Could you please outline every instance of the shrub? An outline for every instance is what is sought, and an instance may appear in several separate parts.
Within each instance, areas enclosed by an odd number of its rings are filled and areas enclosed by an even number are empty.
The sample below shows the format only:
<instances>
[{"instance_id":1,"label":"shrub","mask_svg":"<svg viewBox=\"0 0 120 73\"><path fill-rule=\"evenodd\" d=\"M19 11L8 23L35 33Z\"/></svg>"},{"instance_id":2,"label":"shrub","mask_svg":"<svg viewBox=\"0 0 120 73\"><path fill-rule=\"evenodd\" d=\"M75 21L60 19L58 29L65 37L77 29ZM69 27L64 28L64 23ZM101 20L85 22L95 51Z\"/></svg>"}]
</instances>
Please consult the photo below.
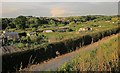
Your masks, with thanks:
<instances>
[{"instance_id":1,"label":"shrub","mask_svg":"<svg viewBox=\"0 0 120 73\"><path fill-rule=\"evenodd\" d=\"M26 37L24 36L22 36L21 39L21 41L26 43L27 41Z\"/></svg>"},{"instance_id":2,"label":"shrub","mask_svg":"<svg viewBox=\"0 0 120 73\"><path fill-rule=\"evenodd\" d=\"M92 40L92 37L89 35L85 35L84 38L84 45L86 45L91 44Z\"/></svg>"},{"instance_id":3,"label":"shrub","mask_svg":"<svg viewBox=\"0 0 120 73\"><path fill-rule=\"evenodd\" d=\"M34 32L38 29L36 28L32 28L32 32L33 30Z\"/></svg>"},{"instance_id":4,"label":"shrub","mask_svg":"<svg viewBox=\"0 0 120 73\"><path fill-rule=\"evenodd\" d=\"M74 30L71 29L67 29L66 32L70 32Z\"/></svg>"},{"instance_id":5,"label":"shrub","mask_svg":"<svg viewBox=\"0 0 120 73\"><path fill-rule=\"evenodd\" d=\"M19 48L23 48L25 45L23 43L19 43L18 46Z\"/></svg>"}]
</instances>

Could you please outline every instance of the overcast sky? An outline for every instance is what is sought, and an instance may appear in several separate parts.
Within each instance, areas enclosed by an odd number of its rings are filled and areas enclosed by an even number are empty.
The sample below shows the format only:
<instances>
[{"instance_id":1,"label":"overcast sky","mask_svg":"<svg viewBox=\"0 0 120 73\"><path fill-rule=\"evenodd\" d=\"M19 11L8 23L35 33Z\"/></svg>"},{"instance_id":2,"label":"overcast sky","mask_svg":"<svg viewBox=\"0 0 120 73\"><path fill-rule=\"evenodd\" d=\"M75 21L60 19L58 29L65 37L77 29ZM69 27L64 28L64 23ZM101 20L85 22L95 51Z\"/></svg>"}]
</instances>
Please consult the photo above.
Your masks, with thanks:
<instances>
[{"instance_id":1,"label":"overcast sky","mask_svg":"<svg viewBox=\"0 0 120 73\"><path fill-rule=\"evenodd\" d=\"M0 0L3 2L116 2L120 1L120 0Z\"/></svg>"},{"instance_id":2,"label":"overcast sky","mask_svg":"<svg viewBox=\"0 0 120 73\"><path fill-rule=\"evenodd\" d=\"M80 15L78 16L87 15L117 15L118 13L118 2L2 2L2 8L1 12L2 10L1 14L2 12L2 17L16 17L20 15L31 16L54 16L52 17L59 16L73 16ZM111 1L115 1L113 0L108 0ZM114 0L117 1L119 0ZM1 0L3 1L5 0Z\"/></svg>"}]
</instances>

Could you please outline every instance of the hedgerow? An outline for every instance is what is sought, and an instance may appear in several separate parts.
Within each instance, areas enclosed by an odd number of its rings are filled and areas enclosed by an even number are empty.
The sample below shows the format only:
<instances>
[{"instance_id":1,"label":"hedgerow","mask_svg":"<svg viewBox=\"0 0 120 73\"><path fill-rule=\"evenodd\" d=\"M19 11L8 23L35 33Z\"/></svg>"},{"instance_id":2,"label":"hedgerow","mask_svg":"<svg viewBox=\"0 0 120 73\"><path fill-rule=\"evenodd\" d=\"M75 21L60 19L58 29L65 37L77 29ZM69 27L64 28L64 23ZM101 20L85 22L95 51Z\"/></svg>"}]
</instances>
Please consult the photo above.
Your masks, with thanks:
<instances>
[{"instance_id":1,"label":"hedgerow","mask_svg":"<svg viewBox=\"0 0 120 73\"><path fill-rule=\"evenodd\" d=\"M36 63L43 62L41 61L47 60L49 59L57 56L56 53L57 50L60 54L64 54L66 53L77 49L85 45L91 44L92 42L96 42L100 39L102 38L110 35L119 33L120 28L118 27L110 29L109 29L91 33L83 35L83 36L76 37L64 40L57 42L52 43L42 46L36 47L38 48L28 50L15 53L9 54L11 53L2 55L3 64L2 65L3 67L2 68L3 72L10 71L15 71L17 69L18 71L22 62L22 68L26 67L28 64L33 63L33 64ZM34 60L33 61L33 62L30 61Z\"/></svg>"}]
</instances>

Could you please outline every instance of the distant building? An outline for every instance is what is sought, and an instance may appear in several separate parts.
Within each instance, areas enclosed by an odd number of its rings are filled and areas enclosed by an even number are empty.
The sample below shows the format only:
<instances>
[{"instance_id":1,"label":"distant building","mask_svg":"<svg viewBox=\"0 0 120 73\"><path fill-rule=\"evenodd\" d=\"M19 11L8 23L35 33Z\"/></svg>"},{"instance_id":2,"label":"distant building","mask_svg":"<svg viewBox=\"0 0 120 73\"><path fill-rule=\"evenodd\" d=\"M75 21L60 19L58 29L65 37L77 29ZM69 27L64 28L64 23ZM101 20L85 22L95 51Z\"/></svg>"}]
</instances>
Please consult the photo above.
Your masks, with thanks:
<instances>
[{"instance_id":1,"label":"distant building","mask_svg":"<svg viewBox=\"0 0 120 73\"><path fill-rule=\"evenodd\" d=\"M85 31L85 28L79 28L78 32L79 31L80 32Z\"/></svg>"},{"instance_id":2,"label":"distant building","mask_svg":"<svg viewBox=\"0 0 120 73\"><path fill-rule=\"evenodd\" d=\"M111 22L109 21L104 21L107 22Z\"/></svg>"},{"instance_id":3,"label":"distant building","mask_svg":"<svg viewBox=\"0 0 120 73\"><path fill-rule=\"evenodd\" d=\"M16 32L9 32L3 31L2 37L3 35L3 37L9 39L7 40L12 39L18 39L19 37L18 33Z\"/></svg>"},{"instance_id":4,"label":"distant building","mask_svg":"<svg viewBox=\"0 0 120 73\"><path fill-rule=\"evenodd\" d=\"M68 29L70 27L68 26L62 26L64 27L59 27L59 29Z\"/></svg>"},{"instance_id":5,"label":"distant building","mask_svg":"<svg viewBox=\"0 0 120 73\"><path fill-rule=\"evenodd\" d=\"M111 22L114 23L116 22Z\"/></svg>"},{"instance_id":6,"label":"distant building","mask_svg":"<svg viewBox=\"0 0 120 73\"><path fill-rule=\"evenodd\" d=\"M54 31L52 30L45 30L43 32L49 33Z\"/></svg>"},{"instance_id":7,"label":"distant building","mask_svg":"<svg viewBox=\"0 0 120 73\"><path fill-rule=\"evenodd\" d=\"M92 31L92 28L88 27L84 28L79 28L78 32L88 31Z\"/></svg>"},{"instance_id":8,"label":"distant building","mask_svg":"<svg viewBox=\"0 0 120 73\"><path fill-rule=\"evenodd\" d=\"M56 31L61 32L66 32L66 29L59 29Z\"/></svg>"}]
</instances>

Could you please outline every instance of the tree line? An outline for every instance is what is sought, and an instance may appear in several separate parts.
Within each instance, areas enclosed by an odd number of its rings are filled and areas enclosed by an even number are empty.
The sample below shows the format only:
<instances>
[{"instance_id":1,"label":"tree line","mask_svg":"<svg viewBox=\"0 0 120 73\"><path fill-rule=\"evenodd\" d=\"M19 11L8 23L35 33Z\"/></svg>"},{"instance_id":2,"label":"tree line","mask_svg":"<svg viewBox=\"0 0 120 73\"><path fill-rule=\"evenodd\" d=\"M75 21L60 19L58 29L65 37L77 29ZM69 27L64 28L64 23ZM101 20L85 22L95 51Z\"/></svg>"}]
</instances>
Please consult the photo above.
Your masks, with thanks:
<instances>
[{"instance_id":1,"label":"tree line","mask_svg":"<svg viewBox=\"0 0 120 73\"><path fill-rule=\"evenodd\" d=\"M112 17L117 17L115 16L107 16L93 15L89 15L87 16L78 16L64 17L40 17L26 16L19 16L15 18L0 18L0 25L2 25L2 29L16 28L19 29L32 28L36 27L35 28L43 26L44 24L49 25L58 26L60 24L64 25L62 26L72 23L78 23L82 22L91 21L91 20L97 22L95 21L106 20L111 20Z\"/></svg>"}]
</instances>

